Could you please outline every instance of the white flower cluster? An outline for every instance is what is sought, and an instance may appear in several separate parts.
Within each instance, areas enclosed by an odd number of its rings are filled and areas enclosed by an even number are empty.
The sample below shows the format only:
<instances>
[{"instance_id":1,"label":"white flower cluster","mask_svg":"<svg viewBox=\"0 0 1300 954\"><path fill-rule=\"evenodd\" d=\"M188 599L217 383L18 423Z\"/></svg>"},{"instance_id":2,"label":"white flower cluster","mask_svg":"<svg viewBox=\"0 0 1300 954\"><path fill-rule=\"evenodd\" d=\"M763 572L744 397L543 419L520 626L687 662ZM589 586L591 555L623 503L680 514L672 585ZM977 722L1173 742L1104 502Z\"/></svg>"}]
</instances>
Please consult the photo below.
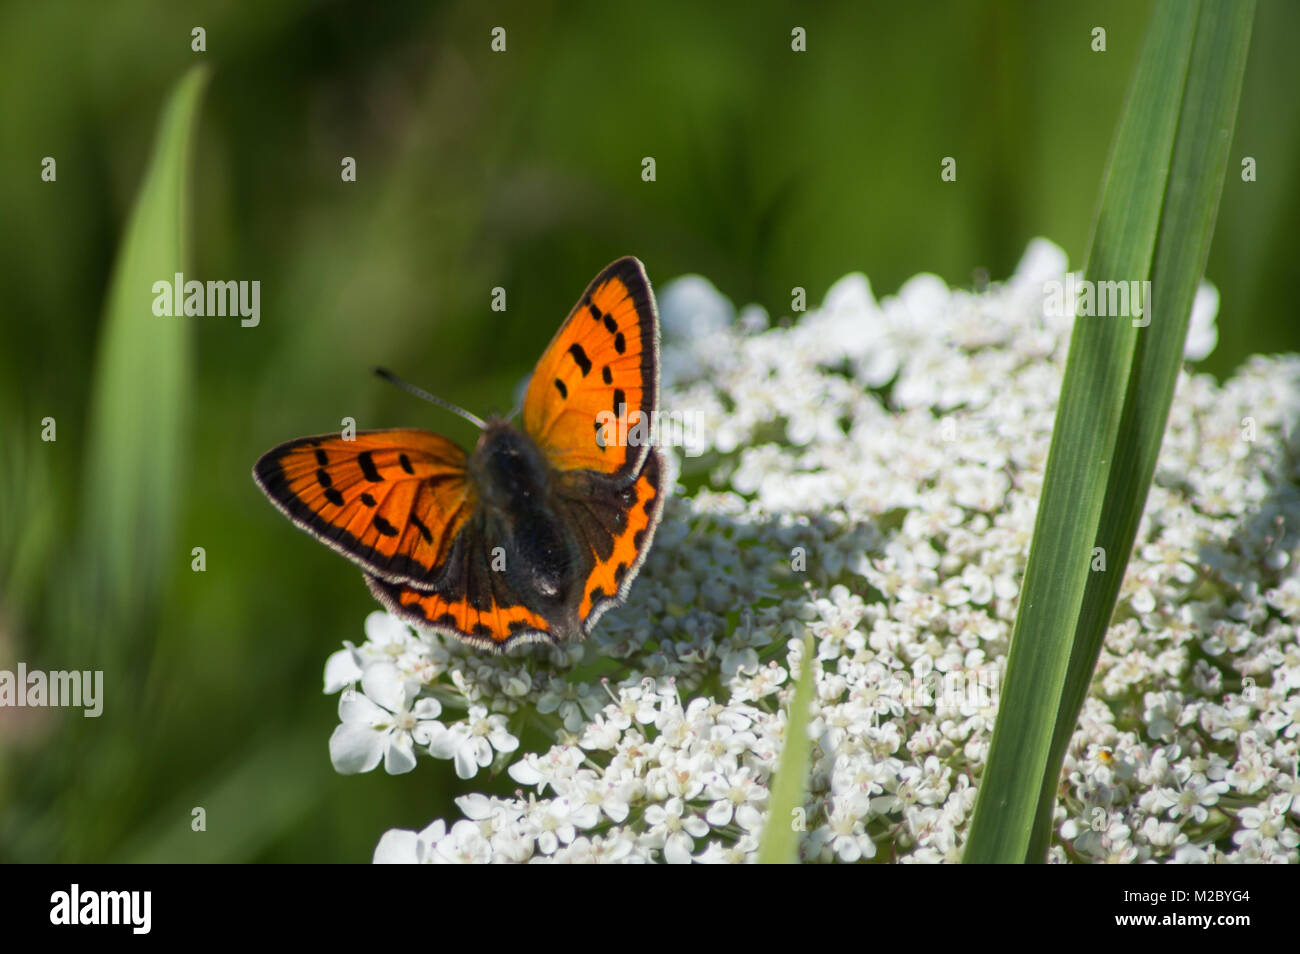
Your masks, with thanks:
<instances>
[{"instance_id":1,"label":"white flower cluster","mask_svg":"<svg viewBox=\"0 0 1300 954\"><path fill-rule=\"evenodd\" d=\"M515 794L461 797L462 819L384 835L375 861L753 861L765 824L794 825L805 861L958 861L988 749L1041 483L1072 319L1044 316L1044 284L1065 278L1065 254L1042 239L1032 243L1010 281L969 293L922 274L879 303L860 274L838 281L819 309L775 327L754 307L739 313L702 278L683 278L661 290L665 410L702 415L708 454L684 460L654 545L625 606L607 615L586 645L489 657L437 637L418 636L382 612L366 620L366 642L330 657L325 689L344 692L330 753L339 772L411 770L417 751L452 761L461 779L505 767ZM1222 387L1206 376L1181 375L1158 469L1095 681L1067 753L1051 861L1296 861L1300 832L1300 566L1300 357L1254 358ZM769 784L784 743L795 679L806 664L814 667L811 786L793 818L768 817ZM1187 357L1200 358L1214 346L1217 298L1207 285L1196 300Z\"/></svg>"}]
</instances>

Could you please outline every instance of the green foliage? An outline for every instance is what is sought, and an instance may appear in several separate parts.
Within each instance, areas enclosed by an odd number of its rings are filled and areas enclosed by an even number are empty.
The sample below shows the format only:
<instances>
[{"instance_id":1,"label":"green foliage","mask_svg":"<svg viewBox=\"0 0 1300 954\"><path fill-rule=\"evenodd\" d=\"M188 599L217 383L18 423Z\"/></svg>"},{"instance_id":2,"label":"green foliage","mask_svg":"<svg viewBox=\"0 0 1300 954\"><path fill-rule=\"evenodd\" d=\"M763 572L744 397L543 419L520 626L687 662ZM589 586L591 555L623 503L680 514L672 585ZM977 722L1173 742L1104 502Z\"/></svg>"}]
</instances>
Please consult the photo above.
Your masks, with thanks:
<instances>
[{"instance_id":1,"label":"green foliage","mask_svg":"<svg viewBox=\"0 0 1300 954\"><path fill-rule=\"evenodd\" d=\"M994 735L965 856L971 862L1042 861L1045 855L1063 754L1076 723L1111 616L1151 482L1182 356L1192 301L1208 255L1243 76L1254 8L1252 3L1163 1L1157 6L1112 156L1085 275L1089 281L1150 280L1152 290L1145 317L1081 317L1076 319ZM1104 570L1095 559L1096 547L1105 556Z\"/></svg>"},{"instance_id":2,"label":"green foliage","mask_svg":"<svg viewBox=\"0 0 1300 954\"><path fill-rule=\"evenodd\" d=\"M106 311L98 346L83 482L83 508L86 531L80 555L85 562L83 579L92 599L114 622L134 610L154 604L171 565L177 512L184 478L183 460L192 382L192 322L182 316L161 319L153 313L154 283L185 271L190 193L189 173L198 109L207 72L196 66L185 76L164 107L156 144L124 234L108 291Z\"/></svg>"},{"instance_id":3,"label":"green foliage","mask_svg":"<svg viewBox=\"0 0 1300 954\"><path fill-rule=\"evenodd\" d=\"M815 640L805 636L802 667L791 704L784 748L772 784L768 820L763 832L760 854L760 864L791 863L798 861L799 832L793 822L795 810L802 810L806 792L811 749L807 733L810 706L813 693L815 668L821 665L817 657Z\"/></svg>"}]
</instances>

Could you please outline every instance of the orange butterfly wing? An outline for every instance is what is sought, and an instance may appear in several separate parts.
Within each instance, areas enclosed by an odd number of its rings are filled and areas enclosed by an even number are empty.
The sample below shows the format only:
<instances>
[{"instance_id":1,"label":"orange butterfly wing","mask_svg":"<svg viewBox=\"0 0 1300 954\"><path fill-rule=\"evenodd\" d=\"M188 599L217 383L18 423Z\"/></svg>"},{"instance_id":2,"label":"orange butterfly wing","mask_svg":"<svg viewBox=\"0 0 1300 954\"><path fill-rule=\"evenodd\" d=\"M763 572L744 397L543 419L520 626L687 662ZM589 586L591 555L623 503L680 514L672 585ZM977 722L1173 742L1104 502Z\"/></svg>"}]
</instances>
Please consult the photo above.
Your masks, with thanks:
<instances>
[{"instance_id":1,"label":"orange butterfly wing","mask_svg":"<svg viewBox=\"0 0 1300 954\"><path fill-rule=\"evenodd\" d=\"M635 257L624 257L607 266L588 287L537 363L523 402L523 428L536 441L557 471L588 470L628 481L642 469L649 447L648 441L626 442L626 447L608 437L617 431L602 424L625 408L624 416L635 424L635 411L644 415L647 430L658 401L659 328L652 293L642 265Z\"/></svg>"},{"instance_id":2,"label":"orange butterfly wing","mask_svg":"<svg viewBox=\"0 0 1300 954\"><path fill-rule=\"evenodd\" d=\"M624 599L649 547L662 512L665 494L662 458L650 445L650 425L658 409L659 330L654 298L644 268L636 258L625 256L605 268L588 287L540 359L530 381L523 407L523 425L559 473L556 495L564 517L583 548L585 579L576 613L586 634L604 611ZM643 425L637 435L638 414Z\"/></svg>"},{"instance_id":3,"label":"orange butterfly wing","mask_svg":"<svg viewBox=\"0 0 1300 954\"><path fill-rule=\"evenodd\" d=\"M477 498L466 472L465 452L444 437L419 429L363 431L350 441L333 434L302 438L275 447L260 458L252 471L257 484L289 519L369 572L390 581L430 586L439 582L458 534L473 512Z\"/></svg>"}]
</instances>

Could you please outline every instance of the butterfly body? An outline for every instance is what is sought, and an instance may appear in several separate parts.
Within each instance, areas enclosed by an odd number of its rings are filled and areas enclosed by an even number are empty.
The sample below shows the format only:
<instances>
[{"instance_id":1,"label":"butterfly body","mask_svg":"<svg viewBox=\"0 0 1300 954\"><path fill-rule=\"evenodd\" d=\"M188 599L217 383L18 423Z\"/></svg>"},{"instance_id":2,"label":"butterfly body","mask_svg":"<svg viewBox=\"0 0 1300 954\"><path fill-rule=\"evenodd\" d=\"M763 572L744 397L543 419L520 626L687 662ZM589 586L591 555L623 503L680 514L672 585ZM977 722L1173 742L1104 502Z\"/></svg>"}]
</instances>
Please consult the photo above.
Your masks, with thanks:
<instances>
[{"instance_id":1,"label":"butterfly body","mask_svg":"<svg viewBox=\"0 0 1300 954\"><path fill-rule=\"evenodd\" d=\"M389 611L421 627L445 633L494 652L519 642L564 642L584 638L605 610L623 600L650 546L664 500L662 458L653 446L609 442L606 415L651 414L657 409L658 327L652 295L640 263L627 257L611 264L592 282L539 361L524 399L522 428L499 418L489 420L470 455L442 436L417 429L361 432L351 441L335 435L302 438L273 448L255 464L254 478L273 503L296 524L362 567L370 591Z\"/></svg>"},{"instance_id":2,"label":"butterfly body","mask_svg":"<svg viewBox=\"0 0 1300 954\"><path fill-rule=\"evenodd\" d=\"M467 467L471 481L479 488L483 539L498 541L499 550L491 555L500 572L505 572L525 605L535 607L557 622L560 639L577 638L576 620L565 619L564 606L573 603L574 588L582 582L578 574L580 553L560 514L562 504L552 496L558 485L541 451L526 434L501 421L490 421Z\"/></svg>"}]
</instances>

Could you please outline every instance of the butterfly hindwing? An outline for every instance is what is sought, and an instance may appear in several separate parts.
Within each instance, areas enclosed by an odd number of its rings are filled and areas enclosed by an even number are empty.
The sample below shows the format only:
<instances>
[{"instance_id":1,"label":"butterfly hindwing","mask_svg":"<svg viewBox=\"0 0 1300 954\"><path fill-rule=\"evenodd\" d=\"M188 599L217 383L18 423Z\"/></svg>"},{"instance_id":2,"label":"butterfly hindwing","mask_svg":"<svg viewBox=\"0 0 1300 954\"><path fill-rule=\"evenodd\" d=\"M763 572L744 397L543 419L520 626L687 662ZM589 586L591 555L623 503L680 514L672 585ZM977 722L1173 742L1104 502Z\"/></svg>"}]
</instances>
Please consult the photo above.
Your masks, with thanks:
<instances>
[{"instance_id":1,"label":"butterfly hindwing","mask_svg":"<svg viewBox=\"0 0 1300 954\"><path fill-rule=\"evenodd\" d=\"M664 504L663 465L659 450L650 448L640 475L625 487L606 477L576 471L561 476L552 503L573 534L580 571L572 603L540 612L526 605L509 572L494 569L490 555L494 547L480 517L470 521L450 555L442 583L434 589L389 582L366 573L368 588L390 612L423 629L443 632L483 649L498 652L522 642L558 642L587 635L603 613L624 599L649 548Z\"/></svg>"},{"instance_id":2,"label":"butterfly hindwing","mask_svg":"<svg viewBox=\"0 0 1300 954\"><path fill-rule=\"evenodd\" d=\"M606 267L588 287L536 365L523 402L523 428L537 442L555 470L588 470L626 480L641 470L649 445L648 439L619 440L617 435L629 433L628 425L620 430L614 422L628 421L634 430L639 415L647 429L658 402L658 321L650 286L640 261L627 256Z\"/></svg>"},{"instance_id":3,"label":"butterfly hindwing","mask_svg":"<svg viewBox=\"0 0 1300 954\"><path fill-rule=\"evenodd\" d=\"M373 595L392 613L423 629L439 631L481 648L496 652L520 642L554 641L551 622L525 604L514 588L511 576L502 565L494 565L495 542L490 536L482 513L476 513L465 525L447 559L441 583L436 588L423 588L384 580L367 573L366 581Z\"/></svg>"},{"instance_id":4,"label":"butterfly hindwing","mask_svg":"<svg viewBox=\"0 0 1300 954\"><path fill-rule=\"evenodd\" d=\"M366 581L372 593L389 612L422 630L439 632L489 652L501 652L519 643L554 641L546 621L520 604L511 605L491 604L483 610L476 609L467 599L445 596L436 591L427 591L400 584L392 584L365 573Z\"/></svg>"},{"instance_id":5,"label":"butterfly hindwing","mask_svg":"<svg viewBox=\"0 0 1300 954\"><path fill-rule=\"evenodd\" d=\"M254 467L254 478L265 493L292 521L370 572L387 580L429 586L439 580L457 535L475 507L476 494L467 478L465 453L449 440L421 429L360 432L351 441L334 434L303 438L282 444L263 455Z\"/></svg>"},{"instance_id":6,"label":"butterfly hindwing","mask_svg":"<svg viewBox=\"0 0 1300 954\"><path fill-rule=\"evenodd\" d=\"M641 471L629 485L620 486L607 478L578 472L564 475L556 492L560 509L582 548L585 573L577 610L584 634L588 633L603 613L624 600L650 546L661 515L665 498L664 469L660 450L650 447Z\"/></svg>"}]
</instances>

